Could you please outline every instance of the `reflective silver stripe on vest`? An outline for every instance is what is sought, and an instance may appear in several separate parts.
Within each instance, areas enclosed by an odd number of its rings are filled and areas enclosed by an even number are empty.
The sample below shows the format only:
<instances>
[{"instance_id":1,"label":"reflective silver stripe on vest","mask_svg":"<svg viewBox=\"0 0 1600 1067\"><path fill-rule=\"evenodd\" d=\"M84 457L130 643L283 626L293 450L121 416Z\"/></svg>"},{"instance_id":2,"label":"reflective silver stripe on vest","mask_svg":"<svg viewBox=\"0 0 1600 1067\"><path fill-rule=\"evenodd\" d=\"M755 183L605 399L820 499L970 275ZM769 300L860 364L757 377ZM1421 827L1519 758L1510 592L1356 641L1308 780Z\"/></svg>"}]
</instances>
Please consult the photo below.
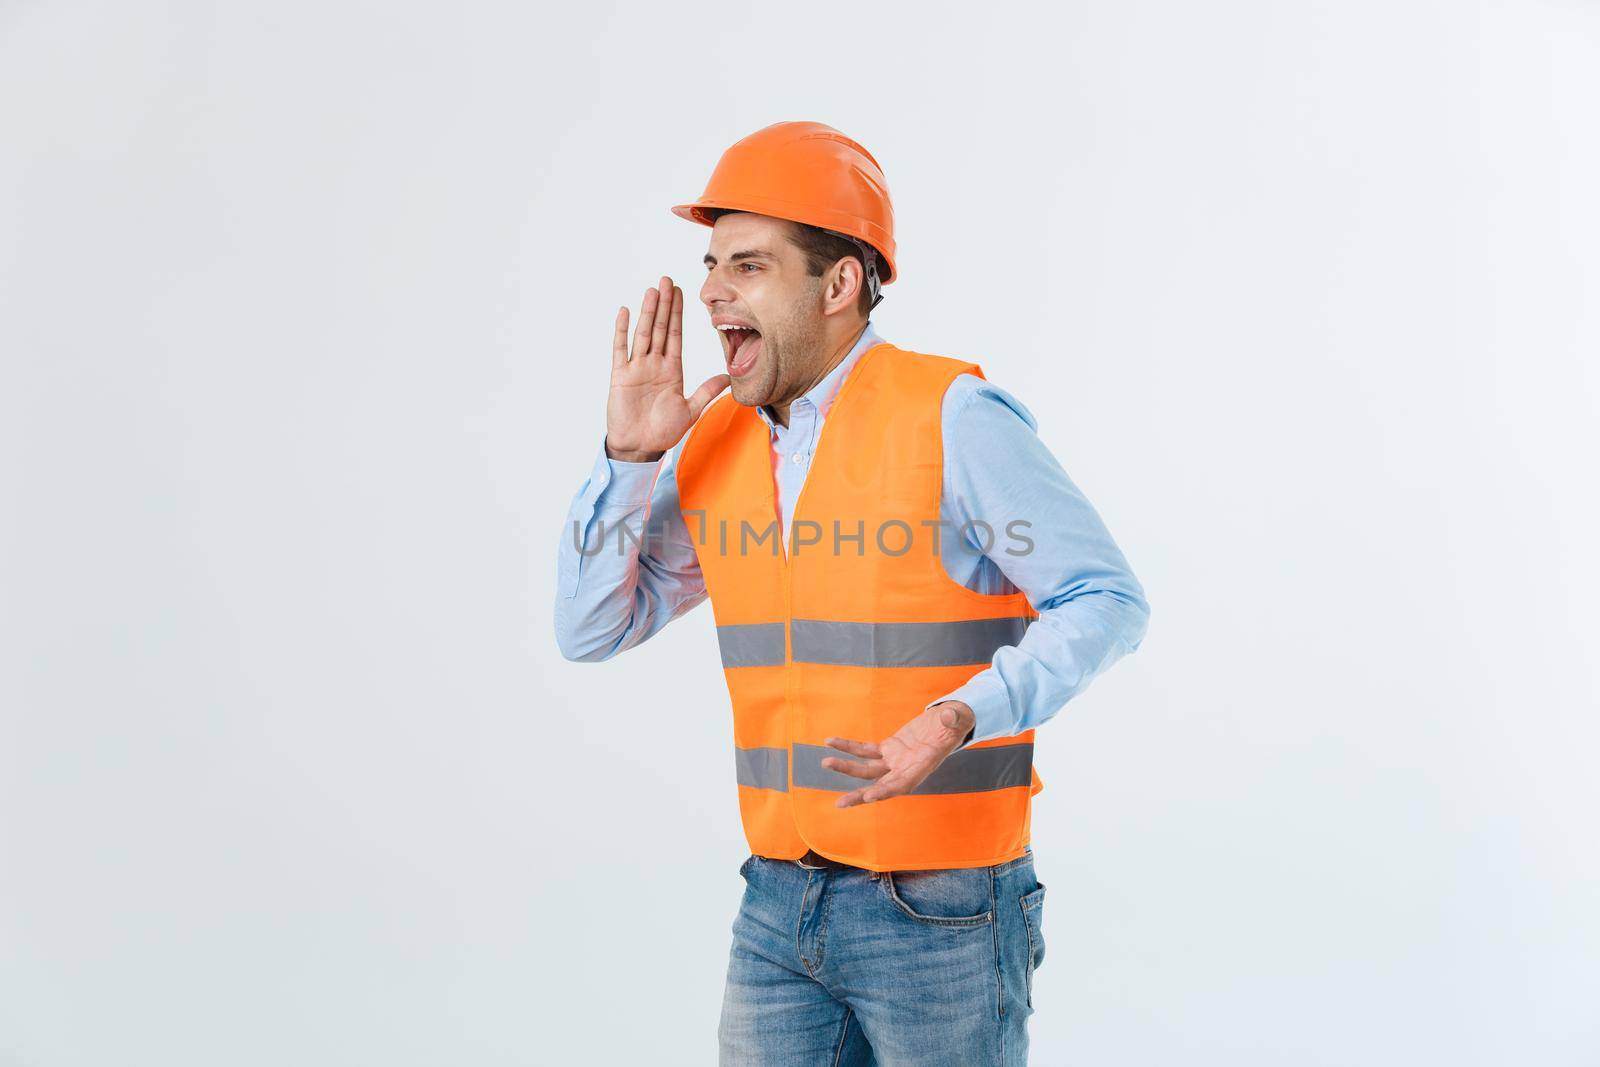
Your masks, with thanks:
<instances>
[{"instance_id":1,"label":"reflective silver stripe on vest","mask_svg":"<svg viewBox=\"0 0 1600 1067\"><path fill-rule=\"evenodd\" d=\"M723 668L766 666L782 666L785 662L785 637L784 622L724 625L716 627Z\"/></svg>"},{"instance_id":2,"label":"reflective silver stripe on vest","mask_svg":"<svg viewBox=\"0 0 1600 1067\"><path fill-rule=\"evenodd\" d=\"M793 621L794 661L843 666L884 667L930 667L987 664L999 648L1016 644L1034 620L1033 616L939 622L874 623L797 619ZM784 623L725 624L716 628L723 668L777 666L785 664Z\"/></svg>"},{"instance_id":3,"label":"reflective silver stripe on vest","mask_svg":"<svg viewBox=\"0 0 1600 1067\"><path fill-rule=\"evenodd\" d=\"M794 619L791 625L794 661L846 666L885 667L951 666L988 663L997 649L1018 643L1032 617L1014 617L943 622L873 623Z\"/></svg>"},{"instance_id":4,"label":"reflective silver stripe on vest","mask_svg":"<svg viewBox=\"0 0 1600 1067\"><path fill-rule=\"evenodd\" d=\"M1033 744L1028 743L964 750L953 753L925 780L909 795L947 794L980 792L1031 785ZM825 746L795 744L794 784L798 787L841 792L850 791L872 785L873 779L859 778L821 766L823 757L833 756L848 760L856 758Z\"/></svg>"},{"instance_id":5,"label":"reflective silver stripe on vest","mask_svg":"<svg viewBox=\"0 0 1600 1067\"><path fill-rule=\"evenodd\" d=\"M785 748L736 748L736 780L739 785L788 792L788 754Z\"/></svg>"}]
</instances>

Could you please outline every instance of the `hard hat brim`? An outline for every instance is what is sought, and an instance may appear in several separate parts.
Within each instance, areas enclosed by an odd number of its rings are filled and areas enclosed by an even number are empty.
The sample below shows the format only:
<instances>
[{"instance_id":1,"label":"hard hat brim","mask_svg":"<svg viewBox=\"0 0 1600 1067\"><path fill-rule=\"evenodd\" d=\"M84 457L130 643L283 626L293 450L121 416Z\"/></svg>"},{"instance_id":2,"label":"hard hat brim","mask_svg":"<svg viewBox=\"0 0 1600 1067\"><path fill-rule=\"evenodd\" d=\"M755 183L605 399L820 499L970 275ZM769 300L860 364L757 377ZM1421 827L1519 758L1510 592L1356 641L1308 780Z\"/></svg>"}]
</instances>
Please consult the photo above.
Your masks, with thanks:
<instances>
[{"instance_id":1,"label":"hard hat brim","mask_svg":"<svg viewBox=\"0 0 1600 1067\"><path fill-rule=\"evenodd\" d=\"M792 204L767 198L743 197L739 198L702 198L695 202L673 206L670 210L679 217L702 225L713 226L715 221L706 214L708 209L748 212L783 219L855 236L871 245L877 251L882 264L880 271L880 284L887 285L897 277L897 270L891 253L885 250L894 248L892 238L878 228L848 213Z\"/></svg>"}]
</instances>

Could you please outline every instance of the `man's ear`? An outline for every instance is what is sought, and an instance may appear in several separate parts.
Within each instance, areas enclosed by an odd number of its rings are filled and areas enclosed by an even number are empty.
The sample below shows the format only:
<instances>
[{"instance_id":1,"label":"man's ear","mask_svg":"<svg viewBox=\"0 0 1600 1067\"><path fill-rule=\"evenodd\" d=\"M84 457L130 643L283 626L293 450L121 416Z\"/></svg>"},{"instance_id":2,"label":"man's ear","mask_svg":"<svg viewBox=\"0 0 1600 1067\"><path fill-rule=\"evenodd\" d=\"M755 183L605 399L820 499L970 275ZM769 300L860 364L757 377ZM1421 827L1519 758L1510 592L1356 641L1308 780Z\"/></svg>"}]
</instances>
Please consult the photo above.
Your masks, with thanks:
<instances>
[{"instance_id":1,"label":"man's ear","mask_svg":"<svg viewBox=\"0 0 1600 1067\"><path fill-rule=\"evenodd\" d=\"M829 280L824 293L827 312L832 313L839 309L854 307L858 301L860 292L866 280L859 260L853 257L847 257L840 260L829 273Z\"/></svg>"}]
</instances>

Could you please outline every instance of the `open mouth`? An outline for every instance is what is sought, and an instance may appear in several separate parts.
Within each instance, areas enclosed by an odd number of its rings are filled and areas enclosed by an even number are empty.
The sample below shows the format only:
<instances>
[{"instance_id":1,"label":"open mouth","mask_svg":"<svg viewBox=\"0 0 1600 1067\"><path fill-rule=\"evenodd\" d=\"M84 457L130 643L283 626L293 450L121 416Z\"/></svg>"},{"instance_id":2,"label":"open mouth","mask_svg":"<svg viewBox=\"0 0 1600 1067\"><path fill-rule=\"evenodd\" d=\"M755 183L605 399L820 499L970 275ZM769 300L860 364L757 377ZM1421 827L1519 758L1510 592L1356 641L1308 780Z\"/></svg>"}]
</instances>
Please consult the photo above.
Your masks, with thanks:
<instances>
[{"instance_id":1,"label":"open mouth","mask_svg":"<svg viewBox=\"0 0 1600 1067\"><path fill-rule=\"evenodd\" d=\"M740 324L721 324L717 328L722 337L731 377L738 377L748 373L753 368L762 348L761 333L753 327Z\"/></svg>"}]
</instances>

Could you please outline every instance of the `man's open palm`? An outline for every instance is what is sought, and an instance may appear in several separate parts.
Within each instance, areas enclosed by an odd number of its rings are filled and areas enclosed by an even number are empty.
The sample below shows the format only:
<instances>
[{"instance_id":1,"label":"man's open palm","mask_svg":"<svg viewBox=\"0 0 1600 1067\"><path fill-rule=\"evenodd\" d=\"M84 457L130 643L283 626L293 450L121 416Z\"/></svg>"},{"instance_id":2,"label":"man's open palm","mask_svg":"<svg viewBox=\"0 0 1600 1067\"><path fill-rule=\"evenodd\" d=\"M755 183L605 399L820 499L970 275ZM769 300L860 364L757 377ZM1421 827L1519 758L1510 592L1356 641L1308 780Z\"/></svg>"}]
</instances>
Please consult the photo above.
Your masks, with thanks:
<instances>
[{"instance_id":1,"label":"man's open palm","mask_svg":"<svg viewBox=\"0 0 1600 1067\"><path fill-rule=\"evenodd\" d=\"M683 292L665 275L658 287L646 291L633 338L631 358L628 337L629 309L621 306L615 322L605 445L609 454L618 459L654 459L678 443L705 407L731 383L730 375L718 373L702 384L690 398L683 395L682 339Z\"/></svg>"},{"instance_id":2,"label":"man's open palm","mask_svg":"<svg viewBox=\"0 0 1600 1067\"><path fill-rule=\"evenodd\" d=\"M830 756L822 760L823 767L855 777L874 780L872 785L847 793L837 801L836 807L847 807L903 795L916 788L953 752L963 744L972 723L972 710L960 701L946 701L925 710L890 737L877 744L835 737L824 738L828 746L860 758L853 760Z\"/></svg>"}]
</instances>

